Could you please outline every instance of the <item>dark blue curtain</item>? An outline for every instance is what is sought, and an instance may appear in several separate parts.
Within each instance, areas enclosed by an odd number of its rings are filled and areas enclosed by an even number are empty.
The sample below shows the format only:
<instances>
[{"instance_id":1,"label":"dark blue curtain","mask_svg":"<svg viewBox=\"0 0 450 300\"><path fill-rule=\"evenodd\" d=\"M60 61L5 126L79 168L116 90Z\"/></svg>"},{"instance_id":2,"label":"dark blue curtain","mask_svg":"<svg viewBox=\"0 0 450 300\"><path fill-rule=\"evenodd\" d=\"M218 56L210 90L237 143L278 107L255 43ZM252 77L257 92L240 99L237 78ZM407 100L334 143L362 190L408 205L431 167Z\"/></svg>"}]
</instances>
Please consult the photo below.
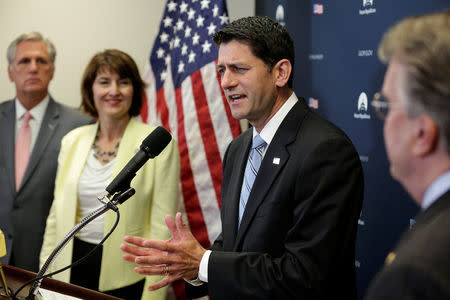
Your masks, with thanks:
<instances>
[{"instance_id":1,"label":"dark blue curtain","mask_svg":"<svg viewBox=\"0 0 450 300\"><path fill-rule=\"evenodd\" d=\"M403 231L408 229L419 209L399 184L391 178L383 140L382 129L383 124L369 105L374 93L381 89L384 74L386 67L378 61L377 48L383 34L389 27L407 16L442 10L450 7L449 0L395 0L363 0L341 1L330 0L321 2L292 0L256 0L256 14L268 16L277 20L285 25L294 38L296 50L294 89L299 96L303 96L318 113L333 122L344 130L352 140L358 151L363 164L365 180L365 195L363 207L359 222L355 266L357 271L358 289L358 297L362 298L370 281L382 266L386 256L394 246Z\"/></svg>"}]
</instances>

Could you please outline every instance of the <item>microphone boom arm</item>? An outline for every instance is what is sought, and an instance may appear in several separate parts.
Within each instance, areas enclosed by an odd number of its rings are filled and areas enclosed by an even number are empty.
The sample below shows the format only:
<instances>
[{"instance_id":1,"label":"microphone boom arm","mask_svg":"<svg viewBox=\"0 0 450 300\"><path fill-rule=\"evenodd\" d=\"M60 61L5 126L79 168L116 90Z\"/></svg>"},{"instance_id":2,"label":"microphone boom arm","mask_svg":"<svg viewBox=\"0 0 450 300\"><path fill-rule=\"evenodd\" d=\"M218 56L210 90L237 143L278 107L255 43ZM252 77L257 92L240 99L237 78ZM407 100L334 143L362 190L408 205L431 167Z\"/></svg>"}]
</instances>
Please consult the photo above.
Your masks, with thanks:
<instances>
[{"instance_id":1,"label":"microphone boom arm","mask_svg":"<svg viewBox=\"0 0 450 300\"><path fill-rule=\"evenodd\" d=\"M36 278L44 276L46 272L55 259L60 252L66 245L75 235L77 233L89 223L96 218L103 214L110 209L114 211L118 211L117 204L121 204L129 198L134 195L135 191L133 188L129 188L124 192L119 194L115 194L112 200L107 202L100 200L104 205L90 213L89 215L84 218L77 224L71 230L55 248L49 256L38 273ZM34 299L34 297L37 293L40 286L44 278L39 278L41 279L35 281L29 291L27 299ZM103 198L107 197L105 194Z\"/></svg>"}]
</instances>

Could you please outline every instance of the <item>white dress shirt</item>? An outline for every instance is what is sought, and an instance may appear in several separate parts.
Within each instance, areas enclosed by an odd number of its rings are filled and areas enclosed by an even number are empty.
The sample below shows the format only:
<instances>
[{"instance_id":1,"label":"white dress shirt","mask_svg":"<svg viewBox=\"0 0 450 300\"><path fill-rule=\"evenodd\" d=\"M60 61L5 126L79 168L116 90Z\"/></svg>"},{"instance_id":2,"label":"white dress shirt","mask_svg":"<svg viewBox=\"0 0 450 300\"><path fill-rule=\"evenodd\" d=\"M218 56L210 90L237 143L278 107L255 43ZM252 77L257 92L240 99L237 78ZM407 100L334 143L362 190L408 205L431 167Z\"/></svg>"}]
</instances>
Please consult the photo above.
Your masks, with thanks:
<instances>
[{"instance_id":1,"label":"white dress shirt","mask_svg":"<svg viewBox=\"0 0 450 300\"><path fill-rule=\"evenodd\" d=\"M444 173L435 180L428 188L424 194L421 206L422 210L425 210L440 197L444 194L449 190L450 190L450 170L445 173Z\"/></svg>"}]
</instances>

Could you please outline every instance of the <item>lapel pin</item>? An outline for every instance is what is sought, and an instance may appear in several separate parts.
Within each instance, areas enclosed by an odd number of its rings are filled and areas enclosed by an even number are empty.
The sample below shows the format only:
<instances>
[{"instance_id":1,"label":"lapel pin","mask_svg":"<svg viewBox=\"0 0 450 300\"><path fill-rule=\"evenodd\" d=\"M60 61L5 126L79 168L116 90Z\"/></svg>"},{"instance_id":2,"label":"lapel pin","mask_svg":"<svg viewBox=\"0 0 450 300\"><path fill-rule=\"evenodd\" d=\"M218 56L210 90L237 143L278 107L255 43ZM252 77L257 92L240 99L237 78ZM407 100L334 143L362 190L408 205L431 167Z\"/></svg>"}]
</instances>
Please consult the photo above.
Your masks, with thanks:
<instances>
[{"instance_id":1,"label":"lapel pin","mask_svg":"<svg viewBox=\"0 0 450 300\"><path fill-rule=\"evenodd\" d=\"M396 256L397 255L393 252L390 252L387 256L385 260L385 265L389 265L395 260Z\"/></svg>"},{"instance_id":2,"label":"lapel pin","mask_svg":"<svg viewBox=\"0 0 450 300\"><path fill-rule=\"evenodd\" d=\"M280 163L280 158L276 157L273 159L273 164L279 165Z\"/></svg>"}]
</instances>

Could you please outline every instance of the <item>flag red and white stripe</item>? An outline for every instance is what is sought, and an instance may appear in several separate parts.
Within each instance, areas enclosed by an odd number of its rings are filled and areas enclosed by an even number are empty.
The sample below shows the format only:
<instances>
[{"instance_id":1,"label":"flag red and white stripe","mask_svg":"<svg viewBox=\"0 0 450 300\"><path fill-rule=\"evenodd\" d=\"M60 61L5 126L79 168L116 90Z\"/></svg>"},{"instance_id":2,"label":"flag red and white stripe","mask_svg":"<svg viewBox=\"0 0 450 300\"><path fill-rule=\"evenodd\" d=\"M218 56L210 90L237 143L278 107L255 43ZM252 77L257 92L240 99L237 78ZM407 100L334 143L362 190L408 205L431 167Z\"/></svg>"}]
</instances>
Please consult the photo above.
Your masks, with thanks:
<instances>
[{"instance_id":1,"label":"flag red and white stripe","mask_svg":"<svg viewBox=\"0 0 450 300\"><path fill-rule=\"evenodd\" d=\"M148 123L162 125L172 133L178 144L180 154L181 174L182 205L191 231L204 247L209 247L221 231L220 214L220 189L222 178L222 160L227 146L233 138L237 137L241 131L239 121L232 118L228 105L220 86L220 79L216 70L217 51L212 40L213 33L227 24L228 20L226 5L224 0L216 1L203 0L181 1L169 0L161 22L159 34L156 39L145 71L144 80L148 85L146 92L147 99L141 112L141 119Z\"/></svg>"}]
</instances>

